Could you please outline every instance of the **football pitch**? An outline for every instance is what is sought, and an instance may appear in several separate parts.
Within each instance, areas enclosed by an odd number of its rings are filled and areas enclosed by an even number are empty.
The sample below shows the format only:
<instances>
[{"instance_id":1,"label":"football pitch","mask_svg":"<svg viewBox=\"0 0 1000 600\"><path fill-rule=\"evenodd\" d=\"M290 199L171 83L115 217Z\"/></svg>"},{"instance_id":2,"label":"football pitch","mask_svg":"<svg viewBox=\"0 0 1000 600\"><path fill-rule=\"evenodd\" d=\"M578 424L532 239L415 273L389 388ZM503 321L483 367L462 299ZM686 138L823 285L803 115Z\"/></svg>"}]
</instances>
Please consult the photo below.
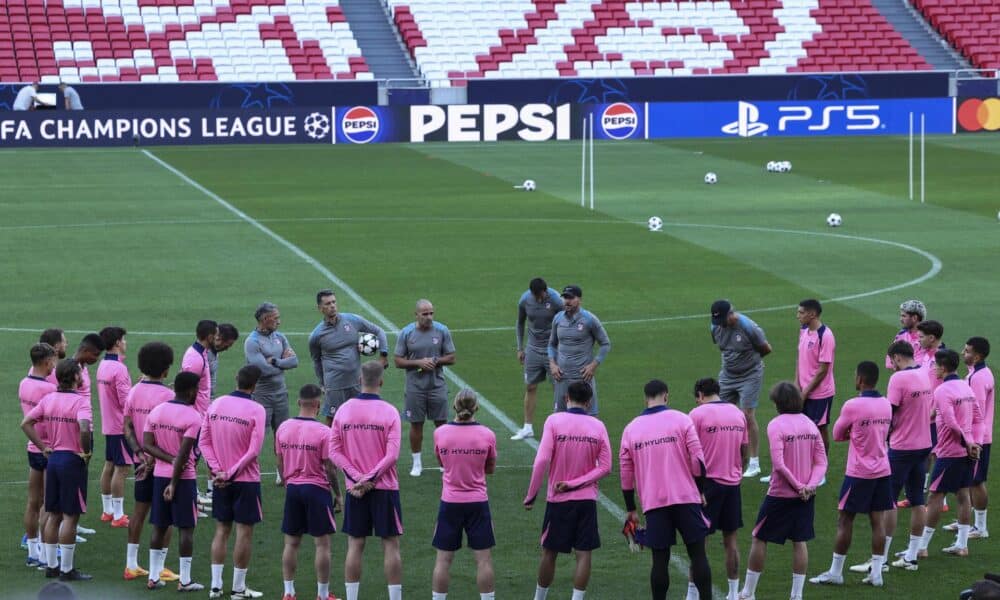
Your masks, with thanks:
<instances>
[{"instance_id":1,"label":"football pitch","mask_svg":"<svg viewBox=\"0 0 1000 600\"><path fill-rule=\"evenodd\" d=\"M457 349L448 392L468 384L486 401L477 416L497 432L500 459L489 486L498 546L494 550L498 598L530 598L534 590L542 509L522 509L535 445L508 439L521 420L523 382L515 351L516 302L532 277L542 276L556 289L573 282L583 287L583 306L603 320L613 344L599 373L601 413L616 453L623 426L642 409L642 384L654 377L668 381L672 407L690 410L694 380L719 373L719 355L708 334L710 302L724 296L763 327L775 351L766 360L766 386L794 376L798 301L812 296L824 301L823 321L837 334L835 415L854 390L853 368L861 359L880 362L898 327L898 304L917 297L945 327L945 343L959 349L972 334L1000 342L993 314L1000 294L997 177L1000 137L929 137L927 143L927 204L907 200L907 141L901 137L600 142L596 143L596 211L580 208L580 142L299 147L252 146L3 151L0 172L0 279L6 281L0 301L0 389L7 390L0 458L0 564L4 569L3 597L32 597L47 580L25 567L20 549L27 468L15 389L28 368L28 349L45 327L64 327L72 350L83 334L114 323L128 329L128 366L137 381L136 353L149 340L165 340L177 353L171 378L200 318L232 322L241 330L240 343L220 358L219 383L224 392L243 361L242 342L253 327L253 309L265 299L280 306L283 330L302 359L308 356L307 335L319 320L314 292L333 286L343 311L363 314L393 332L413 320L414 301L425 296L434 302L437 319L451 328ZM808 598L950 598L1000 561L996 540L972 540L968 559L941 554L953 535L939 530L918 572L890 571L883 591L861 586L861 576L847 572L843 589L805 585ZM405 597L429 597L440 474L432 469L413 479L405 436L400 460ZM649 553L630 554L620 533L623 511L616 466L600 486L606 498L599 515L603 547L596 551L588 598L615 600L648 596ZM76 565L96 578L76 587L83 598L134 598L147 594L140 581L123 582L126 531L99 524L103 439L97 435L85 525L99 530L77 549ZM272 485L274 466L269 434L262 457L265 521L256 528L248 585L280 599L283 489ZM809 577L829 567L847 447L839 442L832 448L828 485L819 489ZM771 546L757 599L786 598L790 584L791 547ZM748 479L743 485L742 581L752 526L766 485ZM361 598L386 598L379 544L368 544ZM460 552L453 567L450 598L477 598L472 554ZM209 584L210 518L196 528L194 580ZM311 542L303 543L297 583L300 598L314 597ZM867 526L859 518L847 564L862 562L871 554ZM335 535L331 590L342 596L345 537ZM571 558L561 558L549 598L570 597ZM708 542L715 588L726 590L721 537ZM402 373L390 368L383 396L402 406ZM315 379L307 359L287 376L291 392ZM687 593L682 561L675 559L670 598ZM536 433L550 410L551 386L541 385ZM909 514L902 510L892 551L905 549ZM764 393L757 416L763 431L774 412ZM792 173L765 173L764 163L789 159ZM656 214L666 222L662 232L647 232L646 219ZM824 222L831 211L843 216L843 226L832 230ZM537 181L536 193L512 189L526 178ZM149 533L147 525L139 556L146 567ZM1000 533L1000 503L991 514L994 531ZM997 467L989 491L1000 502ZM708 171L718 173L718 185L702 183ZM433 463L427 434L423 464ZM176 543L166 566L177 569ZM770 468L763 434L762 467Z\"/></svg>"}]
</instances>

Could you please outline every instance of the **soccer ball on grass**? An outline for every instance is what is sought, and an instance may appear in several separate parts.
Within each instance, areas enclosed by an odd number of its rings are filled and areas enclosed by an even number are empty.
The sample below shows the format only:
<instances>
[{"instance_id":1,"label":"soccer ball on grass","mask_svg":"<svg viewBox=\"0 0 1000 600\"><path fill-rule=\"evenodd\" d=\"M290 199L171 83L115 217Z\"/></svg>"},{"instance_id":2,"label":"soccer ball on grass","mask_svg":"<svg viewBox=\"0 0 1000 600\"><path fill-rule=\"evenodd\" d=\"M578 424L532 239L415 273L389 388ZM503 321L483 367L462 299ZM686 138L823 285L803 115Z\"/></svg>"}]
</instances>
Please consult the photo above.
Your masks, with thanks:
<instances>
[{"instance_id":1,"label":"soccer ball on grass","mask_svg":"<svg viewBox=\"0 0 1000 600\"><path fill-rule=\"evenodd\" d=\"M657 216L653 216L648 219L647 223L649 231L654 232L661 231L663 226L663 222L661 218Z\"/></svg>"},{"instance_id":2,"label":"soccer ball on grass","mask_svg":"<svg viewBox=\"0 0 1000 600\"><path fill-rule=\"evenodd\" d=\"M707 172L704 177L704 182L707 184L713 184L717 183L718 179L716 173L712 172Z\"/></svg>"},{"instance_id":3,"label":"soccer ball on grass","mask_svg":"<svg viewBox=\"0 0 1000 600\"><path fill-rule=\"evenodd\" d=\"M827 217L826 222L829 227L840 227L842 224L842 217L837 213L832 213Z\"/></svg>"},{"instance_id":4,"label":"soccer ball on grass","mask_svg":"<svg viewBox=\"0 0 1000 600\"><path fill-rule=\"evenodd\" d=\"M524 181L520 187L525 191L531 192L536 190L536 181L528 179Z\"/></svg>"}]
</instances>

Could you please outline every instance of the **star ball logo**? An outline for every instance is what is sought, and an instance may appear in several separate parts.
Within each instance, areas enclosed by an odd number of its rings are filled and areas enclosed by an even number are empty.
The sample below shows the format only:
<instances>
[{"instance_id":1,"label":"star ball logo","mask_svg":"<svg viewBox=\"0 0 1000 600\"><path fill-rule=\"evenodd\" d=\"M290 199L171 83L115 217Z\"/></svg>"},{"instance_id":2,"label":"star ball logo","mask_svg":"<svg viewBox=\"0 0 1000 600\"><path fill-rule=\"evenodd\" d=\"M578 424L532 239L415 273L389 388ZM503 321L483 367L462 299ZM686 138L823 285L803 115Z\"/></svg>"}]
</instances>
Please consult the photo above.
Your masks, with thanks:
<instances>
[{"instance_id":1,"label":"star ball logo","mask_svg":"<svg viewBox=\"0 0 1000 600\"><path fill-rule=\"evenodd\" d=\"M306 117L303 125L305 133L311 138L317 140L325 138L330 133L330 122L328 117L318 112L313 112Z\"/></svg>"},{"instance_id":2,"label":"star ball logo","mask_svg":"<svg viewBox=\"0 0 1000 600\"><path fill-rule=\"evenodd\" d=\"M380 129L380 120L377 114L373 109L363 106L350 108L344 115L341 122L341 127L344 137L349 141L356 144L365 144L374 140Z\"/></svg>"},{"instance_id":3,"label":"star ball logo","mask_svg":"<svg viewBox=\"0 0 1000 600\"><path fill-rule=\"evenodd\" d=\"M604 132L610 139L621 140L626 139L633 135L638 127L638 115L635 109L631 105L619 102L611 105L604 109L601 119L601 125Z\"/></svg>"}]
</instances>

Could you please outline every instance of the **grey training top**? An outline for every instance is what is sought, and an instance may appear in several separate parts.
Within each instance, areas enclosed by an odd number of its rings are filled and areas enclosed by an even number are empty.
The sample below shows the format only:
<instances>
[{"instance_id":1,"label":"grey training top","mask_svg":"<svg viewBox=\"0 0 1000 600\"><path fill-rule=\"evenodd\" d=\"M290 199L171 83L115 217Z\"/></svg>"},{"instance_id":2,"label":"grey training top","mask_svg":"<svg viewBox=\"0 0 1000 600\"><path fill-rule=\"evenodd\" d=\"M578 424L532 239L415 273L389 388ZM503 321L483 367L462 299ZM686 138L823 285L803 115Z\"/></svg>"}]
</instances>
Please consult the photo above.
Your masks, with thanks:
<instances>
[{"instance_id":1,"label":"grey training top","mask_svg":"<svg viewBox=\"0 0 1000 600\"><path fill-rule=\"evenodd\" d=\"M518 351L531 349L537 352L546 353L551 333L552 321L555 315L564 309L564 304L558 293L553 288L549 288L543 301L539 302L529 290L522 295L518 303L518 316L516 325L517 347ZM524 331L526 321L528 325L528 340L526 349L524 341Z\"/></svg>"},{"instance_id":2,"label":"grey training top","mask_svg":"<svg viewBox=\"0 0 1000 600\"><path fill-rule=\"evenodd\" d=\"M65 99L69 101L69 110L84 110L79 94L73 87L67 86L63 92Z\"/></svg>"},{"instance_id":3,"label":"grey training top","mask_svg":"<svg viewBox=\"0 0 1000 600\"><path fill-rule=\"evenodd\" d=\"M573 380L582 378L582 369L595 359L599 364L603 362L611 348L611 343L603 326L597 317L588 311L581 308L571 317L563 310L554 316L548 348L549 359L555 359L556 363L563 372L566 379ZM597 356L593 357L593 347L595 343L600 346Z\"/></svg>"},{"instance_id":4,"label":"grey training top","mask_svg":"<svg viewBox=\"0 0 1000 600\"><path fill-rule=\"evenodd\" d=\"M431 328L424 330L419 329L415 323L410 323L400 331L395 350L395 355L410 360L429 358L438 358L444 355L455 353L455 347L450 332L446 326L437 322L433 322ZM446 388L446 384L443 372L443 366L437 366L432 373L416 368L408 368L406 374L406 391L417 390L430 390Z\"/></svg>"},{"instance_id":5,"label":"grey training top","mask_svg":"<svg viewBox=\"0 0 1000 600\"><path fill-rule=\"evenodd\" d=\"M720 349L722 354L722 366L719 379L740 379L756 373L763 364L763 358L757 349L767 344L765 334L761 327L744 315L739 313L737 323L732 326L711 326L711 333L713 340Z\"/></svg>"},{"instance_id":6,"label":"grey training top","mask_svg":"<svg viewBox=\"0 0 1000 600\"><path fill-rule=\"evenodd\" d=\"M262 373L254 392L254 396L278 393L286 391L284 371L298 367L298 357L293 355L287 358L281 358L285 350L290 347L286 337L282 333L276 331L266 335L255 329L246 339L244 349L247 362L260 368ZM271 357L277 360L277 367L270 363Z\"/></svg>"},{"instance_id":7,"label":"grey training top","mask_svg":"<svg viewBox=\"0 0 1000 600\"><path fill-rule=\"evenodd\" d=\"M210 380L211 384L210 391L210 397L215 399L215 393L217 385L217 379L218 363L219 361L217 353L213 350L209 348L206 351L204 355L210 370Z\"/></svg>"},{"instance_id":8,"label":"grey training top","mask_svg":"<svg viewBox=\"0 0 1000 600\"><path fill-rule=\"evenodd\" d=\"M339 313L337 323L332 325L325 319L316 326L309 338L309 350L315 373L322 386L329 390L339 390L359 386L361 363L358 341L360 333L372 333L378 338L380 352L384 355L388 353L388 342L384 330L356 314L348 313Z\"/></svg>"}]
</instances>

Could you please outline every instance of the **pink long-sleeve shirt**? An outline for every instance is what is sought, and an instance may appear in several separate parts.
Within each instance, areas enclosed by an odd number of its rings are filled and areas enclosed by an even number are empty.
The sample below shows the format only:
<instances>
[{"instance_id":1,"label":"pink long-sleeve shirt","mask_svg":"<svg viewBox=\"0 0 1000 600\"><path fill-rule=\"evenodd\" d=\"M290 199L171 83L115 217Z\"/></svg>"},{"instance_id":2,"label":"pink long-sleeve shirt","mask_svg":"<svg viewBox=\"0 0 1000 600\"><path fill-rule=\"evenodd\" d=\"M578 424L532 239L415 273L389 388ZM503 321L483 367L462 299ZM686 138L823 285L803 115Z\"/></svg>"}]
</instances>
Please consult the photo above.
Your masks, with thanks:
<instances>
[{"instance_id":1,"label":"pink long-sleeve shirt","mask_svg":"<svg viewBox=\"0 0 1000 600\"><path fill-rule=\"evenodd\" d=\"M168 402L174 398L173 390L160 381L141 380L130 391L126 399L124 413L131 419L137 442L142 446L146 420L153 409L163 403Z\"/></svg>"},{"instance_id":2,"label":"pink long-sleeve shirt","mask_svg":"<svg viewBox=\"0 0 1000 600\"><path fill-rule=\"evenodd\" d=\"M181 371L194 373L200 377L195 408L204 416L211 402L211 373L205 347L195 341L185 352L182 358Z\"/></svg>"},{"instance_id":3,"label":"pink long-sleeve shirt","mask_svg":"<svg viewBox=\"0 0 1000 600\"><path fill-rule=\"evenodd\" d=\"M781 414L770 421L767 428L772 465L771 480L767 495L776 497L791 498L799 496L798 490L804 487L817 487L825 475L828 463L823 442L817 427L807 416L801 413Z\"/></svg>"},{"instance_id":4,"label":"pink long-sleeve shirt","mask_svg":"<svg viewBox=\"0 0 1000 600\"><path fill-rule=\"evenodd\" d=\"M31 375L29 375L20 382L18 393L23 416L27 416L32 409L36 407L42 398L51 393L56 391L57 386L43 378ZM43 441L48 441L46 427L44 422L40 421L35 424L36 432ZM30 440L27 444L27 451L33 453L40 453L41 449L37 448Z\"/></svg>"},{"instance_id":5,"label":"pink long-sleeve shirt","mask_svg":"<svg viewBox=\"0 0 1000 600\"><path fill-rule=\"evenodd\" d=\"M546 419L540 443L534 462L528 491L524 500L525 505L533 503L541 487L543 479L548 474L548 489L546 498L548 502L564 502L574 500L596 500L599 492L597 482L611 472L611 451L609 437L604 423L579 408L572 408L566 411L553 414ZM555 488L560 481L567 483L570 489L564 492L558 492Z\"/></svg>"},{"instance_id":6,"label":"pink long-sleeve shirt","mask_svg":"<svg viewBox=\"0 0 1000 600\"><path fill-rule=\"evenodd\" d=\"M737 485L741 483L743 466L741 446L749 444L747 422L744 413L734 404L723 401L705 403L692 410L690 414L704 454L707 477L723 485Z\"/></svg>"},{"instance_id":7,"label":"pink long-sleeve shirt","mask_svg":"<svg viewBox=\"0 0 1000 600\"><path fill-rule=\"evenodd\" d=\"M934 407L936 411L936 421L938 436L938 442L933 451L938 458L956 458L968 456L967 447L972 444L980 442L976 434L981 431L983 418L973 391L966 382L954 374L945 377L944 381L934 392Z\"/></svg>"},{"instance_id":8,"label":"pink long-sleeve shirt","mask_svg":"<svg viewBox=\"0 0 1000 600\"><path fill-rule=\"evenodd\" d=\"M896 410L893 416L893 423L889 441L890 447L894 450L921 450L931 448L932 444L930 432L931 412L933 401L933 392L925 372L920 366L914 365L893 374L889 380L886 399Z\"/></svg>"},{"instance_id":9,"label":"pink long-sleeve shirt","mask_svg":"<svg viewBox=\"0 0 1000 600\"><path fill-rule=\"evenodd\" d=\"M92 423L93 417L91 406L87 398L76 392L61 392L57 391L44 396L33 409L29 410L27 417L38 422L44 422L46 437L42 440L49 445L53 451L70 451L78 454L83 452L80 442L81 421L88 421Z\"/></svg>"},{"instance_id":10,"label":"pink long-sleeve shirt","mask_svg":"<svg viewBox=\"0 0 1000 600\"><path fill-rule=\"evenodd\" d=\"M336 411L332 425L331 458L338 467L343 470L349 487L359 482L372 481L378 490L399 490L399 485L396 465L399 457L401 438L401 421L398 409L376 394L362 393L356 398L350 399Z\"/></svg>"},{"instance_id":11,"label":"pink long-sleeve shirt","mask_svg":"<svg viewBox=\"0 0 1000 600\"><path fill-rule=\"evenodd\" d=\"M332 430L315 419L300 417L296 417L285 421L279 427L275 435L275 453L283 459L282 477L287 484L303 485L308 484L328 488L330 484L326 472L324 461L329 459L332 442Z\"/></svg>"},{"instance_id":12,"label":"pink long-sleeve shirt","mask_svg":"<svg viewBox=\"0 0 1000 600\"><path fill-rule=\"evenodd\" d=\"M99 365L96 373L99 402L101 413L101 430L104 435L123 435L125 402L132 386L131 378L128 369L119 355L113 354L105 354L104 358Z\"/></svg>"},{"instance_id":13,"label":"pink long-sleeve shirt","mask_svg":"<svg viewBox=\"0 0 1000 600\"><path fill-rule=\"evenodd\" d=\"M199 447L211 470L223 473L224 479L239 482L260 482L260 472L258 457L262 449L266 428L264 407L252 400L251 395L235 390L228 395L219 397L210 406L204 418Z\"/></svg>"},{"instance_id":14,"label":"pink long-sleeve shirt","mask_svg":"<svg viewBox=\"0 0 1000 600\"><path fill-rule=\"evenodd\" d=\"M180 450L181 444L184 438L197 440L202 422L201 415L191 406L178 401L169 401L161 404L152 410L144 424L143 435L147 432L152 434L157 447L168 454L176 457ZM171 478L173 474L173 464L156 458L154 469L154 477ZM181 479L196 479L195 463L196 457L192 447L181 474Z\"/></svg>"},{"instance_id":15,"label":"pink long-sleeve shirt","mask_svg":"<svg viewBox=\"0 0 1000 600\"><path fill-rule=\"evenodd\" d=\"M441 501L461 503L488 501L485 466L491 461L495 461L497 456L496 437L493 431L478 422L452 422L436 428L434 432L434 443L436 456L443 469Z\"/></svg>"},{"instance_id":16,"label":"pink long-sleeve shirt","mask_svg":"<svg viewBox=\"0 0 1000 600\"><path fill-rule=\"evenodd\" d=\"M981 435L979 437L983 445L992 443L995 406L995 382L994 375L984 361L970 368L966 381L972 390L979 404L983 418Z\"/></svg>"},{"instance_id":17,"label":"pink long-sleeve shirt","mask_svg":"<svg viewBox=\"0 0 1000 600\"><path fill-rule=\"evenodd\" d=\"M690 416L662 405L646 409L626 426L621 439L619 455L621 486L624 491L637 490L644 513L665 506L679 504L701 504L701 495L694 478L704 476L706 471L703 450L693 421Z\"/></svg>"},{"instance_id":18,"label":"pink long-sleeve shirt","mask_svg":"<svg viewBox=\"0 0 1000 600\"><path fill-rule=\"evenodd\" d=\"M834 425L833 436L836 441L850 441L846 469L847 476L865 479L877 479L891 474L888 452L887 438L892 421L892 405L875 390L861 392L860 396L847 401L842 408L839 416Z\"/></svg>"}]
</instances>

